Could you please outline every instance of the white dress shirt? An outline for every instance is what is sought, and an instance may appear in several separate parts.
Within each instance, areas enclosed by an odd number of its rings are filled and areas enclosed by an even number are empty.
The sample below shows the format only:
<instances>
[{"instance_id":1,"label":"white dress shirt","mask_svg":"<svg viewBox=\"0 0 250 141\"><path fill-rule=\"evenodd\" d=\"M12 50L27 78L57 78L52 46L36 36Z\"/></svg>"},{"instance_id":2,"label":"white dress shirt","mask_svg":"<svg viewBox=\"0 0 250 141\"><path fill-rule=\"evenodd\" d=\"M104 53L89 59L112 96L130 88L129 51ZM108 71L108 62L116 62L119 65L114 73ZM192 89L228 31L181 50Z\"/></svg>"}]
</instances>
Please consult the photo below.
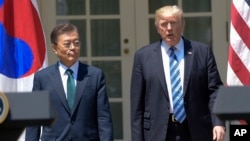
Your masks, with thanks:
<instances>
[{"instance_id":1,"label":"white dress shirt","mask_svg":"<svg viewBox=\"0 0 250 141\"><path fill-rule=\"evenodd\" d=\"M169 64L170 64L169 62L170 50L169 51L170 46L168 45L163 41L162 40L161 48L163 64L165 76L166 83L168 87L167 87L170 103L170 113L173 113L173 105L172 94L171 87L170 72L169 68L170 68ZM180 74L181 76L182 91L183 93L183 89L184 71L184 43L182 39L174 46L176 48L175 53L176 56L179 63Z\"/></svg>"},{"instance_id":2,"label":"white dress shirt","mask_svg":"<svg viewBox=\"0 0 250 141\"><path fill-rule=\"evenodd\" d=\"M67 99L67 83L68 75L66 74L66 70L69 69L71 69L73 72L73 77L75 81L75 85L76 83L76 82L78 71L79 63L78 61L69 68L64 65L60 62L59 63L59 69L63 85L64 91Z\"/></svg>"}]
</instances>

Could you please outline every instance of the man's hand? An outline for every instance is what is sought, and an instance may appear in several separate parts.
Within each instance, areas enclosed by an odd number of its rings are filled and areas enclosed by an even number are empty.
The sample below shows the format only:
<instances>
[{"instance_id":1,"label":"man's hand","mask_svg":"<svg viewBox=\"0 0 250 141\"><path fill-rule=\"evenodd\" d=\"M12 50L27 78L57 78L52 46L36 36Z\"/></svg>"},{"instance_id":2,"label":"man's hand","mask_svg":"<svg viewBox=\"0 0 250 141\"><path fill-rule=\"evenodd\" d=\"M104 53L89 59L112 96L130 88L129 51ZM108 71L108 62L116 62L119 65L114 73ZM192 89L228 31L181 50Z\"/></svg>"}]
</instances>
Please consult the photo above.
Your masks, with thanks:
<instances>
[{"instance_id":1,"label":"man's hand","mask_svg":"<svg viewBox=\"0 0 250 141\"><path fill-rule=\"evenodd\" d=\"M213 140L216 141L224 141L225 135L225 127L223 126L215 126L213 129Z\"/></svg>"}]
</instances>

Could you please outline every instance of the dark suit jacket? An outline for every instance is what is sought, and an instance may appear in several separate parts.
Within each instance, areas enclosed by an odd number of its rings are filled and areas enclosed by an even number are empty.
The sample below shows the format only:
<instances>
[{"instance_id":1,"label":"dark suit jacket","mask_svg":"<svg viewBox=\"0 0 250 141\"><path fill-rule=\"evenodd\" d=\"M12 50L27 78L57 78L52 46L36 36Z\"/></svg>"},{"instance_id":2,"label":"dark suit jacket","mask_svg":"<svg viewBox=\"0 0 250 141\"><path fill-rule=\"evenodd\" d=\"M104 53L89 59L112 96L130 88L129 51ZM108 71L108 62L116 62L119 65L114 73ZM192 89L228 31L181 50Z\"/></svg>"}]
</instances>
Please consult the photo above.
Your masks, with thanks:
<instances>
[{"instance_id":1,"label":"dark suit jacket","mask_svg":"<svg viewBox=\"0 0 250 141\"><path fill-rule=\"evenodd\" d=\"M165 141L166 139L170 110L170 106L167 86L164 74L163 64L161 50L161 41L154 43L146 46L137 51L135 55L132 73L131 88L131 115L132 141ZM204 44L198 42L186 40L183 37L184 43L184 59L185 63L184 68L184 85L183 87L184 101L187 118L192 141L212 141L212 128L216 125L224 125L224 122L220 121L216 116L211 114L212 107L216 97L216 91L222 83L217 68L214 56L211 50L211 48Z\"/></svg>"},{"instance_id":2,"label":"dark suit jacket","mask_svg":"<svg viewBox=\"0 0 250 141\"><path fill-rule=\"evenodd\" d=\"M54 123L50 126L43 126L42 131L41 141L67 141L71 140L76 141L113 141L113 130L108 98L106 93L106 89L105 80L103 72L99 69L79 62L77 83L75 100L72 113L68 105L63 87L61 78L58 66L58 64L53 65L44 69L40 71L35 74L34 79L33 91L45 90L49 91L51 97L52 103L57 113L57 118ZM26 129L26 141L38 141L40 136L40 127L31 127Z\"/></svg>"}]
</instances>

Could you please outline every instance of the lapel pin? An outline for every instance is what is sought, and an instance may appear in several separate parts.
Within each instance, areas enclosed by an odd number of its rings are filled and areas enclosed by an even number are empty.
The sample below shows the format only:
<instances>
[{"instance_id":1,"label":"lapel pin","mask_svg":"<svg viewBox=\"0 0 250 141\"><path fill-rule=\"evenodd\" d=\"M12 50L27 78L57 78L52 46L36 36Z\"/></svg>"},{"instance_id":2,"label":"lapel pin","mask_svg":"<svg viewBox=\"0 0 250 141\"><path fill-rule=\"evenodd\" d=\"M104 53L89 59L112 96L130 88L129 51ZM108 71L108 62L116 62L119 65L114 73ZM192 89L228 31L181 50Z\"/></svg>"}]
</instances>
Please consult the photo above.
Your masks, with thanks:
<instances>
[{"instance_id":1,"label":"lapel pin","mask_svg":"<svg viewBox=\"0 0 250 141\"><path fill-rule=\"evenodd\" d=\"M188 52L188 54L192 54L192 52Z\"/></svg>"}]
</instances>

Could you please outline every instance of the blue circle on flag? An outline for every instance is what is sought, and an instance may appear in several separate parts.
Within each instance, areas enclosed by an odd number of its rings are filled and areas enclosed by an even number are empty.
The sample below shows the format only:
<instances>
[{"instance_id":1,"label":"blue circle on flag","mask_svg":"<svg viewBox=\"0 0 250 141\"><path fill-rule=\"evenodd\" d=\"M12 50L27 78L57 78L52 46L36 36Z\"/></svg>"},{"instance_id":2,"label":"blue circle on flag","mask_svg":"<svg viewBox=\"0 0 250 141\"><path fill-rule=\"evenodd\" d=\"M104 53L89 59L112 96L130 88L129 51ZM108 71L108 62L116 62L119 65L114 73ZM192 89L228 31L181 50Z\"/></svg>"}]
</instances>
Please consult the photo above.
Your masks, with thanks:
<instances>
[{"instance_id":1,"label":"blue circle on flag","mask_svg":"<svg viewBox=\"0 0 250 141\"><path fill-rule=\"evenodd\" d=\"M1 8L4 2L4 0L0 0L0 6Z\"/></svg>"},{"instance_id":2,"label":"blue circle on flag","mask_svg":"<svg viewBox=\"0 0 250 141\"><path fill-rule=\"evenodd\" d=\"M0 73L8 77L13 78L19 78L29 71L32 66L33 61L34 57L31 49L28 44L24 41L18 38L13 37L8 35L2 23L0 23L0 69Z\"/></svg>"}]
</instances>

